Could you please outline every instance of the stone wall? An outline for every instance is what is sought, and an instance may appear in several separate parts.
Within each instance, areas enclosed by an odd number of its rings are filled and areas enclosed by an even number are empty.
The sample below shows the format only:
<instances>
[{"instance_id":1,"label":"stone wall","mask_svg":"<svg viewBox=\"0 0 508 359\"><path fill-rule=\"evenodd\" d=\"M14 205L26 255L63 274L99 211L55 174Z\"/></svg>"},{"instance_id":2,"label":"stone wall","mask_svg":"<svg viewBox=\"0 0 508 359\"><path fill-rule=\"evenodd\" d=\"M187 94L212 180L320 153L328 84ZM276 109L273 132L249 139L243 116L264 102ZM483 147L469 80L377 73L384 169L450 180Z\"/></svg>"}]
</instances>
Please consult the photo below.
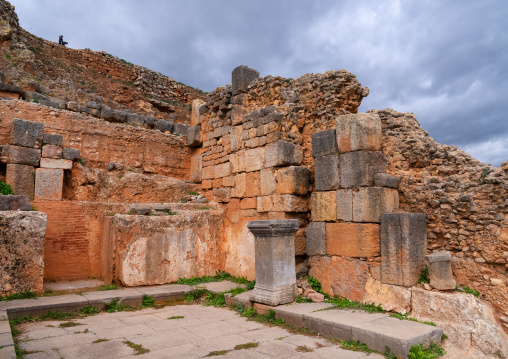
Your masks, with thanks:
<instances>
[{"instance_id":1,"label":"stone wall","mask_svg":"<svg viewBox=\"0 0 508 359\"><path fill-rule=\"evenodd\" d=\"M4 296L25 291L42 292L43 286L44 254L44 236L46 228L46 214L41 212L21 211L0 211L0 261L1 265L0 272L0 296Z\"/></svg>"}]
</instances>

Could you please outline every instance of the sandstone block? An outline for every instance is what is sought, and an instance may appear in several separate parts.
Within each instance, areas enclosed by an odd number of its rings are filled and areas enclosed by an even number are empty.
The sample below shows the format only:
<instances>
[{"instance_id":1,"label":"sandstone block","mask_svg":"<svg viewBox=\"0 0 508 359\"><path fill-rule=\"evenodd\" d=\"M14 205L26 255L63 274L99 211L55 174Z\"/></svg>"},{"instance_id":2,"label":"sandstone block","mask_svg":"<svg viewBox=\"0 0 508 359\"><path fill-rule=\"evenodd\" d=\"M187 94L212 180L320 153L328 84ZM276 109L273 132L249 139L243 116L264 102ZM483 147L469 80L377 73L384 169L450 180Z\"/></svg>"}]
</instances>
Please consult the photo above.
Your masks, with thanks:
<instances>
[{"instance_id":1,"label":"sandstone block","mask_svg":"<svg viewBox=\"0 0 508 359\"><path fill-rule=\"evenodd\" d=\"M143 116L136 114L127 114L126 121L126 123L136 126L138 126L143 127L145 123L145 119ZM95 115L98 116L98 115L99 114Z\"/></svg>"},{"instance_id":2,"label":"sandstone block","mask_svg":"<svg viewBox=\"0 0 508 359\"><path fill-rule=\"evenodd\" d=\"M326 223L326 232L327 254L332 255L337 255L349 257L375 257L380 255L380 228L378 224L348 223Z\"/></svg>"},{"instance_id":3,"label":"sandstone block","mask_svg":"<svg viewBox=\"0 0 508 359\"><path fill-rule=\"evenodd\" d=\"M247 92L248 85L255 81L259 76L259 72L244 65L240 65L233 70L232 75L232 87L233 95L237 95L239 93L243 92Z\"/></svg>"},{"instance_id":4,"label":"sandstone block","mask_svg":"<svg viewBox=\"0 0 508 359\"><path fill-rule=\"evenodd\" d=\"M353 222L370 222L379 223L382 213L390 213L399 208L399 198L397 189L378 187L366 187L364 188L360 188L357 192L353 191L353 200L352 204L353 214Z\"/></svg>"},{"instance_id":5,"label":"sandstone block","mask_svg":"<svg viewBox=\"0 0 508 359\"><path fill-rule=\"evenodd\" d=\"M26 147L33 148L40 148L42 144L44 128L44 125L41 123L31 121L27 121L22 119L14 118L12 122L11 128L10 139L10 145Z\"/></svg>"},{"instance_id":6,"label":"sandstone block","mask_svg":"<svg viewBox=\"0 0 508 359\"><path fill-rule=\"evenodd\" d=\"M340 159L340 184L341 188L365 187L374 186L374 176L379 173L384 173L386 169L386 165L383 154L380 152L366 151L355 151L341 154Z\"/></svg>"},{"instance_id":7,"label":"sandstone block","mask_svg":"<svg viewBox=\"0 0 508 359\"><path fill-rule=\"evenodd\" d=\"M435 288L441 290L447 290L456 288L456 283L453 278L452 265L451 261L452 259L450 251L439 251L441 252L436 252L429 255L425 256L425 261L427 265L429 273L430 285Z\"/></svg>"},{"instance_id":8,"label":"sandstone block","mask_svg":"<svg viewBox=\"0 0 508 359\"><path fill-rule=\"evenodd\" d=\"M266 147L266 167L274 167L296 165L300 165L303 159L303 152L301 146L289 142L283 141L276 141Z\"/></svg>"},{"instance_id":9,"label":"sandstone block","mask_svg":"<svg viewBox=\"0 0 508 359\"><path fill-rule=\"evenodd\" d=\"M319 222L332 221L336 220L336 191L330 191L328 192L313 192L311 196L311 201L312 221Z\"/></svg>"},{"instance_id":10,"label":"sandstone block","mask_svg":"<svg viewBox=\"0 0 508 359\"><path fill-rule=\"evenodd\" d=\"M200 146L202 142L200 136L200 126L190 126L192 127L188 127L187 136L188 146L192 147L196 147Z\"/></svg>"},{"instance_id":11,"label":"sandstone block","mask_svg":"<svg viewBox=\"0 0 508 359\"><path fill-rule=\"evenodd\" d=\"M28 196L24 195L0 195L0 211L12 211L16 210L25 211L31 211L31 204L28 198Z\"/></svg>"},{"instance_id":12,"label":"sandstone block","mask_svg":"<svg viewBox=\"0 0 508 359\"><path fill-rule=\"evenodd\" d=\"M239 125L241 126L235 126L230 129L230 137L231 149L232 151L236 151L242 148L243 142L242 140L243 126Z\"/></svg>"},{"instance_id":13,"label":"sandstone block","mask_svg":"<svg viewBox=\"0 0 508 359\"><path fill-rule=\"evenodd\" d=\"M63 158L63 159L76 160L80 158L80 150L69 148L63 148L62 154Z\"/></svg>"},{"instance_id":14,"label":"sandstone block","mask_svg":"<svg viewBox=\"0 0 508 359\"><path fill-rule=\"evenodd\" d=\"M181 123L174 123L172 132L179 135L183 136L187 136L188 132L188 127L190 127L186 125Z\"/></svg>"},{"instance_id":15,"label":"sandstone block","mask_svg":"<svg viewBox=\"0 0 508 359\"><path fill-rule=\"evenodd\" d=\"M225 162L214 166L214 177L216 178L220 178L228 176L231 174L231 167L229 162Z\"/></svg>"},{"instance_id":16,"label":"sandstone block","mask_svg":"<svg viewBox=\"0 0 508 359\"><path fill-rule=\"evenodd\" d=\"M419 275L425 266L424 259L427 247L427 238L426 215L422 213L386 213L381 216L381 281L386 284L392 284L406 286L412 286L417 284Z\"/></svg>"},{"instance_id":17,"label":"sandstone block","mask_svg":"<svg viewBox=\"0 0 508 359\"><path fill-rule=\"evenodd\" d=\"M388 174L380 173L379 173L375 175L374 180L374 185L378 187L380 187L397 188L398 186L397 179L392 176Z\"/></svg>"},{"instance_id":18,"label":"sandstone block","mask_svg":"<svg viewBox=\"0 0 508 359\"><path fill-rule=\"evenodd\" d=\"M326 255L326 222L310 222L306 234L306 254L310 256L319 255Z\"/></svg>"},{"instance_id":19,"label":"sandstone block","mask_svg":"<svg viewBox=\"0 0 508 359\"><path fill-rule=\"evenodd\" d=\"M236 153L232 153L230 156L231 169L232 173L236 173L243 172L245 171L246 162L245 164L245 151L239 151Z\"/></svg>"},{"instance_id":20,"label":"sandstone block","mask_svg":"<svg viewBox=\"0 0 508 359\"><path fill-rule=\"evenodd\" d=\"M11 186L15 194L20 195L26 195L32 201L34 197L35 168L32 166L13 164L7 164L6 169L6 183Z\"/></svg>"},{"instance_id":21,"label":"sandstone block","mask_svg":"<svg viewBox=\"0 0 508 359\"><path fill-rule=\"evenodd\" d=\"M68 102L67 103L67 110L75 112L79 112L80 110L80 106L78 102L74 101L70 101Z\"/></svg>"},{"instance_id":22,"label":"sandstone block","mask_svg":"<svg viewBox=\"0 0 508 359\"><path fill-rule=\"evenodd\" d=\"M201 182L202 164L202 155L200 154L191 157L191 181L195 183L200 182Z\"/></svg>"},{"instance_id":23,"label":"sandstone block","mask_svg":"<svg viewBox=\"0 0 508 359\"><path fill-rule=\"evenodd\" d=\"M246 173L242 173L235 176L235 196L239 198L242 198L246 196L246 190L247 192L246 183Z\"/></svg>"},{"instance_id":24,"label":"sandstone block","mask_svg":"<svg viewBox=\"0 0 508 359\"><path fill-rule=\"evenodd\" d=\"M342 220L348 222L353 222L353 189L338 189L337 192L336 202L337 208L337 219Z\"/></svg>"},{"instance_id":25,"label":"sandstone block","mask_svg":"<svg viewBox=\"0 0 508 359\"><path fill-rule=\"evenodd\" d=\"M58 159L42 158L40 162L40 167L43 168L64 169L72 169L73 162L70 160L62 159Z\"/></svg>"},{"instance_id":26,"label":"sandstone block","mask_svg":"<svg viewBox=\"0 0 508 359\"><path fill-rule=\"evenodd\" d=\"M392 311L405 314L411 311L411 289L409 288L399 286L384 284L379 281L372 278L368 278L365 288L365 295L363 299L364 303L379 305L386 311Z\"/></svg>"},{"instance_id":27,"label":"sandstone block","mask_svg":"<svg viewBox=\"0 0 508 359\"><path fill-rule=\"evenodd\" d=\"M111 108L104 106L103 106L100 113L100 118L110 122L125 123L127 119L127 113L123 111L111 109Z\"/></svg>"},{"instance_id":28,"label":"sandstone block","mask_svg":"<svg viewBox=\"0 0 508 359\"><path fill-rule=\"evenodd\" d=\"M339 116L336 121L336 132L338 148L341 154L348 152L362 150L377 151L381 151L382 127L381 120L377 114L363 113L358 114L349 114Z\"/></svg>"},{"instance_id":29,"label":"sandstone block","mask_svg":"<svg viewBox=\"0 0 508 359\"><path fill-rule=\"evenodd\" d=\"M257 199L255 198L243 198L240 203L241 210L242 209L256 209L257 205Z\"/></svg>"},{"instance_id":30,"label":"sandstone block","mask_svg":"<svg viewBox=\"0 0 508 359\"><path fill-rule=\"evenodd\" d=\"M293 194L304 195L308 193L311 171L307 167L299 166L290 166L278 170L276 179L277 181L276 189L276 193L281 194Z\"/></svg>"},{"instance_id":31,"label":"sandstone block","mask_svg":"<svg viewBox=\"0 0 508 359\"><path fill-rule=\"evenodd\" d=\"M275 170L271 168L267 168L269 169L262 169L260 172L260 186L261 196L265 196L270 195L274 193L277 185L275 174Z\"/></svg>"},{"instance_id":32,"label":"sandstone block","mask_svg":"<svg viewBox=\"0 0 508 359\"><path fill-rule=\"evenodd\" d=\"M62 158L62 148L61 146L49 145L44 145L42 149L42 156L43 158L60 159Z\"/></svg>"},{"instance_id":33,"label":"sandstone block","mask_svg":"<svg viewBox=\"0 0 508 359\"><path fill-rule=\"evenodd\" d=\"M214 188L213 190L214 196L214 200L217 202L227 203L230 202L231 196L231 190L228 188Z\"/></svg>"},{"instance_id":34,"label":"sandstone block","mask_svg":"<svg viewBox=\"0 0 508 359\"><path fill-rule=\"evenodd\" d=\"M245 197L256 197L260 195L260 173L259 171L257 172L250 172L246 173L246 184Z\"/></svg>"},{"instance_id":35,"label":"sandstone block","mask_svg":"<svg viewBox=\"0 0 508 359\"><path fill-rule=\"evenodd\" d=\"M63 136L54 134L44 134L43 139L43 143L45 144L57 146L62 146L63 140Z\"/></svg>"},{"instance_id":36,"label":"sandstone block","mask_svg":"<svg viewBox=\"0 0 508 359\"><path fill-rule=\"evenodd\" d=\"M162 132L167 132L172 133L173 131L173 122L171 121L164 120L160 119L156 119L154 123L154 128Z\"/></svg>"},{"instance_id":37,"label":"sandstone block","mask_svg":"<svg viewBox=\"0 0 508 359\"><path fill-rule=\"evenodd\" d=\"M338 189L340 184L339 165L339 157L335 154L318 157L315 160L315 186L317 191L327 191L334 190Z\"/></svg>"},{"instance_id":38,"label":"sandstone block","mask_svg":"<svg viewBox=\"0 0 508 359\"><path fill-rule=\"evenodd\" d=\"M0 157L0 162L11 164L21 164L33 166L38 166L41 156L41 151L37 149L18 146L10 145L3 145Z\"/></svg>"},{"instance_id":39,"label":"sandstone block","mask_svg":"<svg viewBox=\"0 0 508 359\"><path fill-rule=\"evenodd\" d=\"M337 139L336 134L336 130L334 129L311 134L312 144L312 156L315 158L331 155L338 155Z\"/></svg>"},{"instance_id":40,"label":"sandstone block","mask_svg":"<svg viewBox=\"0 0 508 359\"><path fill-rule=\"evenodd\" d=\"M214 166L208 166L202 168L202 178L203 180L212 179L214 178Z\"/></svg>"},{"instance_id":41,"label":"sandstone block","mask_svg":"<svg viewBox=\"0 0 508 359\"><path fill-rule=\"evenodd\" d=\"M255 149L246 150L245 153L245 171L248 172L257 171L261 170L264 166L265 156L265 148L253 148Z\"/></svg>"},{"instance_id":42,"label":"sandstone block","mask_svg":"<svg viewBox=\"0 0 508 359\"><path fill-rule=\"evenodd\" d=\"M257 198L257 212L307 212L309 208L309 204L307 199L302 197L297 196L288 194L275 194L268 196L261 196Z\"/></svg>"},{"instance_id":43,"label":"sandstone block","mask_svg":"<svg viewBox=\"0 0 508 359\"><path fill-rule=\"evenodd\" d=\"M306 254L306 228L299 228L295 235L295 240L294 238L295 244L295 255L297 256ZM296 272L296 267L295 270Z\"/></svg>"},{"instance_id":44,"label":"sandstone block","mask_svg":"<svg viewBox=\"0 0 508 359\"><path fill-rule=\"evenodd\" d=\"M235 176L227 176L222 178L222 182L224 187L235 187Z\"/></svg>"},{"instance_id":45,"label":"sandstone block","mask_svg":"<svg viewBox=\"0 0 508 359\"><path fill-rule=\"evenodd\" d=\"M63 180L63 176L64 174L63 169L43 168L39 168L36 170L35 189L35 199L56 200L62 200Z\"/></svg>"},{"instance_id":46,"label":"sandstone block","mask_svg":"<svg viewBox=\"0 0 508 359\"><path fill-rule=\"evenodd\" d=\"M201 124L202 120L202 116L200 114L200 107L204 105L206 103L202 100L200 99L196 99L192 101L191 124L191 126L195 126Z\"/></svg>"},{"instance_id":47,"label":"sandstone block","mask_svg":"<svg viewBox=\"0 0 508 359\"><path fill-rule=\"evenodd\" d=\"M156 118L154 116L148 115L145 117L145 121L144 126L146 128L154 128L155 122L156 122Z\"/></svg>"}]
</instances>

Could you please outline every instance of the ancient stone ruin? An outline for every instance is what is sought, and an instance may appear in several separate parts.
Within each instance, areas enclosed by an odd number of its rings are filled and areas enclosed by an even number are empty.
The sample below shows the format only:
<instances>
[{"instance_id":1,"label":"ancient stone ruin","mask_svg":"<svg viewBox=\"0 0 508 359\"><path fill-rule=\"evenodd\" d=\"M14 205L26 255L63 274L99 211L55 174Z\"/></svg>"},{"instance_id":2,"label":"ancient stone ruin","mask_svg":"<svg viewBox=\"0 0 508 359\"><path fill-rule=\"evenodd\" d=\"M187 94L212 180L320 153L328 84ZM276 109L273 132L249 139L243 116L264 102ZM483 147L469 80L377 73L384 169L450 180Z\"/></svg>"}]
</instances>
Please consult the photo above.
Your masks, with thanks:
<instances>
[{"instance_id":1,"label":"ancient stone ruin","mask_svg":"<svg viewBox=\"0 0 508 359\"><path fill-rule=\"evenodd\" d=\"M106 53L69 49L33 36L17 26L17 18L13 10L2 14L12 30L1 39L3 49L18 60L17 68L3 57L0 84L0 180L11 186L15 195L0 195L0 296L27 291L43 292L43 282L97 277L126 287L170 283L184 277L212 275L219 270L258 281L249 301L271 305L290 303L301 293L321 302L323 295L307 289L300 279L309 275L320 281L324 293L356 301L381 305L384 309L435 322L451 339L452 346L487 356L507 350L503 343L508 326L508 218L508 162L497 168L481 163L456 147L436 143L419 124L414 115L387 109L358 113L358 106L370 91L346 70L306 75L294 80L269 75L261 79L257 71L241 65L232 71L232 83L205 94L142 67L126 63ZM51 70L57 59L69 64L64 81ZM467 287L481 292L481 300L454 290ZM418 283L427 266L430 283ZM42 79L32 80L39 73L45 74Z\"/></svg>"}]
</instances>

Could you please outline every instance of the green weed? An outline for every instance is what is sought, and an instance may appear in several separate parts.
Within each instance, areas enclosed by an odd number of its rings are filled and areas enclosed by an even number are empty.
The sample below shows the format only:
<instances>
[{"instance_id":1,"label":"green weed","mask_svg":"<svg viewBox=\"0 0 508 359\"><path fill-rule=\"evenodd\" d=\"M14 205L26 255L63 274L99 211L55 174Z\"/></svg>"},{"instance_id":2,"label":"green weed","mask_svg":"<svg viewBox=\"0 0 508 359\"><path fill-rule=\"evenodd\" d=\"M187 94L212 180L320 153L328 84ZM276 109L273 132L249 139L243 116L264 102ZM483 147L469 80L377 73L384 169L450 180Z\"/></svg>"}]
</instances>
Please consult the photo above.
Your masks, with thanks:
<instances>
[{"instance_id":1,"label":"green weed","mask_svg":"<svg viewBox=\"0 0 508 359\"><path fill-rule=\"evenodd\" d=\"M98 343L105 342L109 341L109 339L98 339L92 342L93 343Z\"/></svg>"},{"instance_id":2,"label":"green weed","mask_svg":"<svg viewBox=\"0 0 508 359\"><path fill-rule=\"evenodd\" d=\"M312 301L312 300L306 297L304 297L300 295L295 299L296 303L311 303Z\"/></svg>"},{"instance_id":3,"label":"green weed","mask_svg":"<svg viewBox=\"0 0 508 359\"><path fill-rule=\"evenodd\" d=\"M436 326L436 324L432 322L426 321L419 321L418 319L411 317L409 317L409 314L392 313L391 315L390 313L390 317L396 318L400 320L407 320L417 322L424 324L430 325L432 326Z\"/></svg>"},{"instance_id":4,"label":"green weed","mask_svg":"<svg viewBox=\"0 0 508 359\"><path fill-rule=\"evenodd\" d=\"M226 354L230 351L226 350L222 350L220 351L213 351L209 353L209 354L205 356L207 357L216 356L221 356Z\"/></svg>"},{"instance_id":5,"label":"green weed","mask_svg":"<svg viewBox=\"0 0 508 359\"><path fill-rule=\"evenodd\" d=\"M423 349L421 344L412 346L412 347L409 352L408 357L410 359L431 359L443 356L445 353L444 349L435 344L436 343L431 343L429 348L425 349Z\"/></svg>"},{"instance_id":6,"label":"green weed","mask_svg":"<svg viewBox=\"0 0 508 359\"><path fill-rule=\"evenodd\" d=\"M326 302L332 304L335 309L357 309L366 311L370 313L384 313L384 311L381 306L382 305L376 306L373 304L366 304L356 301L351 301L345 298L334 297L326 300Z\"/></svg>"},{"instance_id":7,"label":"green weed","mask_svg":"<svg viewBox=\"0 0 508 359\"><path fill-rule=\"evenodd\" d=\"M187 193L190 195L198 195L198 192L194 192L192 191Z\"/></svg>"},{"instance_id":8,"label":"green weed","mask_svg":"<svg viewBox=\"0 0 508 359\"><path fill-rule=\"evenodd\" d=\"M469 287L458 288L458 287L454 290L461 292L465 292L465 293L474 295L476 297L480 297L480 292Z\"/></svg>"},{"instance_id":9,"label":"green weed","mask_svg":"<svg viewBox=\"0 0 508 359\"><path fill-rule=\"evenodd\" d=\"M360 341L355 341L352 339L348 341L346 341L340 340L340 345L343 349L355 351L359 351L367 353L377 353L377 351L375 350L370 349L365 343L361 343Z\"/></svg>"},{"instance_id":10,"label":"green weed","mask_svg":"<svg viewBox=\"0 0 508 359\"><path fill-rule=\"evenodd\" d=\"M116 298L112 300L111 303L105 303L105 311L111 313L115 312L119 312L123 311L123 309L122 305L117 302L119 302L119 298Z\"/></svg>"},{"instance_id":11,"label":"green weed","mask_svg":"<svg viewBox=\"0 0 508 359\"><path fill-rule=\"evenodd\" d=\"M5 54L6 59L10 60L12 57L12 56L6 53Z\"/></svg>"},{"instance_id":12,"label":"green weed","mask_svg":"<svg viewBox=\"0 0 508 359\"><path fill-rule=\"evenodd\" d=\"M120 289L118 288L120 287L114 284L108 284L106 285L102 285L98 288L99 290L100 291L104 291ZM114 214L109 214L112 216L114 216Z\"/></svg>"},{"instance_id":13,"label":"green weed","mask_svg":"<svg viewBox=\"0 0 508 359\"><path fill-rule=\"evenodd\" d=\"M427 265L421 272L419 276L418 283L430 283L428 268Z\"/></svg>"},{"instance_id":14,"label":"green weed","mask_svg":"<svg viewBox=\"0 0 508 359\"><path fill-rule=\"evenodd\" d=\"M253 318L257 313L254 308L248 308L250 309L246 309L242 314L242 317L251 318Z\"/></svg>"},{"instance_id":15,"label":"green weed","mask_svg":"<svg viewBox=\"0 0 508 359\"><path fill-rule=\"evenodd\" d=\"M13 195L14 193L14 191L12 189L12 187L4 182L0 181L0 195Z\"/></svg>"},{"instance_id":16,"label":"green weed","mask_svg":"<svg viewBox=\"0 0 508 359\"><path fill-rule=\"evenodd\" d=\"M84 307L79 311L82 313L86 315L91 315L96 314L100 312L100 310L96 308L91 305Z\"/></svg>"},{"instance_id":17,"label":"green weed","mask_svg":"<svg viewBox=\"0 0 508 359\"><path fill-rule=\"evenodd\" d=\"M308 347L303 345L304 346L297 346L296 349L297 352L313 352L314 350Z\"/></svg>"},{"instance_id":18,"label":"green weed","mask_svg":"<svg viewBox=\"0 0 508 359\"><path fill-rule=\"evenodd\" d=\"M140 344L136 344L130 341L124 341L123 343L130 347L130 348L134 349L135 353L135 355L139 355L144 354L150 352L150 350L145 348Z\"/></svg>"},{"instance_id":19,"label":"green weed","mask_svg":"<svg viewBox=\"0 0 508 359\"><path fill-rule=\"evenodd\" d=\"M74 327L75 326L83 325L83 324L75 322L69 321L68 322L64 322L59 324L59 327L62 328Z\"/></svg>"},{"instance_id":20,"label":"green weed","mask_svg":"<svg viewBox=\"0 0 508 359\"><path fill-rule=\"evenodd\" d=\"M198 207L198 210L208 210L212 207L204 206L200 206L202 207Z\"/></svg>"},{"instance_id":21,"label":"green weed","mask_svg":"<svg viewBox=\"0 0 508 359\"><path fill-rule=\"evenodd\" d=\"M185 317L183 316L174 316L166 318L170 320L175 319L182 319Z\"/></svg>"},{"instance_id":22,"label":"green weed","mask_svg":"<svg viewBox=\"0 0 508 359\"><path fill-rule=\"evenodd\" d=\"M155 307L155 299L152 297L149 296L145 294L143 295L142 304L142 308L153 307Z\"/></svg>"},{"instance_id":23,"label":"green weed","mask_svg":"<svg viewBox=\"0 0 508 359\"><path fill-rule=\"evenodd\" d=\"M0 301L4 300L7 301L22 299L31 299L36 298L37 294L36 293L29 290L26 290L26 291L9 295L5 297L0 297ZM0 192L1 190L1 183L3 183L4 182L0 182Z\"/></svg>"},{"instance_id":24,"label":"green weed","mask_svg":"<svg viewBox=\"0 0 508 359\"><path fill-rule=\"evenodd\" d=\"M259 346L259 343L257 342L248 342L248 343L236 345L234 348L234 350L238 350L247 349L255 348Z\"/></svg>"}]
</instances>

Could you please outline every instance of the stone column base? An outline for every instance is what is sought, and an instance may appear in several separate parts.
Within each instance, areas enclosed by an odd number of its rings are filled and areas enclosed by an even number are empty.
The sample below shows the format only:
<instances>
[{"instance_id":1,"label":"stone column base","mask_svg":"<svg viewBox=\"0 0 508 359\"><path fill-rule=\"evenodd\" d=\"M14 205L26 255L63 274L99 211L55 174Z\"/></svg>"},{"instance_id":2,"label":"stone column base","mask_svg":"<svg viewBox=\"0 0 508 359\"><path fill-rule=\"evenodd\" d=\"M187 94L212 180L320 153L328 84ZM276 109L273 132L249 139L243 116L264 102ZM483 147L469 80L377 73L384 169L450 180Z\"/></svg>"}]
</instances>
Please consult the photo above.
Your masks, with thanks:
<instances>
[{"instance_id":1,"label":"stone column base","mask_svg":"<svg viewBox=\"0 0 508 359\"><path fill-rule=\"evenodd\" d=\"M293 302L296 295L296 284L282 286L274 288L272 288L256 285L250 297L250 301L265 304L272 306L289 303Z\"/></svg>"}]
</instances>

